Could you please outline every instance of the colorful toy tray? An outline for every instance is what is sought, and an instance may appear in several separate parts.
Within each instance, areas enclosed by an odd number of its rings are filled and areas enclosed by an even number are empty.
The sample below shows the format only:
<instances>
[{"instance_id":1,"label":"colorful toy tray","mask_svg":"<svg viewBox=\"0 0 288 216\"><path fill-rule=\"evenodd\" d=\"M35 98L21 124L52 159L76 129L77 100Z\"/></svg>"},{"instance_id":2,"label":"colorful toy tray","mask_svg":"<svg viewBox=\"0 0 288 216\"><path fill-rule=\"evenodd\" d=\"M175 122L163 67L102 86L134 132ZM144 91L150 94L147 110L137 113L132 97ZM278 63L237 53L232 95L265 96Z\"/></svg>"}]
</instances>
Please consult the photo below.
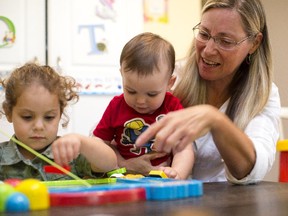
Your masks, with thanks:
<instances>
[{"instance_id":1,"label":"colorful toy tray","mask_svg":"<svg viewBox=\"0 0 288 216\"><path fill-rule=\"evenodd\" d=\"M93 186L87 187L80 186L78 181L76 180L56 181L44 182L49 188L50 200L50 206L64 206L87 205L97 205L113 203L138 201L153 200L169 200L182 199L192 197L197 197L203 195L203 191L202 182L197 180L177 180L166 178L144 177L146 178L135 178L131 179L121 178L91 179L85 180Z\"/></svg>"}]
</instances>

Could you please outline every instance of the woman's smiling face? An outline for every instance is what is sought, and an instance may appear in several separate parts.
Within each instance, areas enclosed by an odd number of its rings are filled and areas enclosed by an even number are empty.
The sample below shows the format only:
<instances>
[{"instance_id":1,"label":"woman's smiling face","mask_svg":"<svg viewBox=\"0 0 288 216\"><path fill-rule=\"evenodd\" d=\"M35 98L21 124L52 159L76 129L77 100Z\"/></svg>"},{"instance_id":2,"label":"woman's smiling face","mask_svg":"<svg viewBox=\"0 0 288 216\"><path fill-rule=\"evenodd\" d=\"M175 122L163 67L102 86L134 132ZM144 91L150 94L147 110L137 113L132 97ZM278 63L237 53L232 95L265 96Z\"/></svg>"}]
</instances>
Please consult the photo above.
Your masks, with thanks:
<instances>
[{"instance_id":1,"label":"woman's smiling face","mask_svg":"<svg viewBox=\"0 0 288 216\"><path fill-rule=\"evenodd\" d=\"M224 50L218 47L218 46L211 37L208 42L204 43L196 40L196 53L200 76L205 80L214 81L226 80L226 83L231 81L237 68L238 68L248 54L250 49L252 48L253 44L250 40L246 40L241 43L230 50ZM231 39L237 42L248 36L245 32L242 26L243 26L240 16L237 11L229 9L218 8L214 8L207 11L203 14L200 25L202 29L203 29L213 37L223 37Z\"/></svg>"}]
</instances>

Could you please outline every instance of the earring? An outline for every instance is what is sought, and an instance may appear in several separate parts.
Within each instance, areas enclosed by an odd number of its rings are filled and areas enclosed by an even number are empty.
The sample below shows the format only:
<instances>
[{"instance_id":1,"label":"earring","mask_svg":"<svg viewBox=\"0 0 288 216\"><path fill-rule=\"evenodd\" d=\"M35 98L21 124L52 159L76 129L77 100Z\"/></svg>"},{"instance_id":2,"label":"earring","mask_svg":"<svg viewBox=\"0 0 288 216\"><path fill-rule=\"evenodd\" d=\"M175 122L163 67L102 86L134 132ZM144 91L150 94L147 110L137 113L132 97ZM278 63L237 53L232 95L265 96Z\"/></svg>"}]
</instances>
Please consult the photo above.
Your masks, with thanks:
<instances>
[{"instance_id":1,"label":"earring","mask_svg":"<svg viewBox=\"0 0 288 216\"><path fill-rule=\"evenodd\" d=\"M246 62L249 66L251 62L251 56L253 55L249 54L246 56Z\"/></svg>"}]
</instances>

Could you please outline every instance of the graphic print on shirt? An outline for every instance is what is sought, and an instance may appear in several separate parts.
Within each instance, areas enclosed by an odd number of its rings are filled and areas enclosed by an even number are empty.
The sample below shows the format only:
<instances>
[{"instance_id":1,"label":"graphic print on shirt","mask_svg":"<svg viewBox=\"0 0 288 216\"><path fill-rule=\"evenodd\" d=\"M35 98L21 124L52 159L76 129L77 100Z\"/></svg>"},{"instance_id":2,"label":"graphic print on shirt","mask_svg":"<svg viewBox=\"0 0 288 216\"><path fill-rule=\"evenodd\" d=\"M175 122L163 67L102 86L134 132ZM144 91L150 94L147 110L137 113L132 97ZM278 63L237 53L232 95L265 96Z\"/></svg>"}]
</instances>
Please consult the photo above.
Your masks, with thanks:
<instances>
[{"instance_id":1,"label":"graphic print on shirt","mask_svg":"<svg viewBox=\"0 0 288 216\"><path fill-rule=\"evenodd\" d=\"M127 146L131 146L130 151L130 152L134 154L139 155L145 154L150 152L153 151L153 147L154 139L149 140L149 141L142 146L137 148L134 144L135 144L136 140L140 134L146 130L149 126L150 125L146 123L144 119L140 118L134 118L124 123L124 128L121 141L122 144ZM163 114L160 115L156 117L156 121L158 121L165 115Z\"/></svg>"},{"instance_id":2,"label":"graphic print on shirt","mask_svg":"<svg viewBox=\"0 0 288 216\"><path fill-rule=\"evenodd\" d=\"M125 122L121 142L124 145L129 146L127 145L131 146L130 151L130 152L134 154L139 155L146 153L148 153L152 151L153 140L150 140L141 147L140 148L136 148L134 144L135 144L136 140L140 134L146 130L149 126L149 124L146 124L144 120L140 118L135 118Z\"/></svg>"}]
</instances>

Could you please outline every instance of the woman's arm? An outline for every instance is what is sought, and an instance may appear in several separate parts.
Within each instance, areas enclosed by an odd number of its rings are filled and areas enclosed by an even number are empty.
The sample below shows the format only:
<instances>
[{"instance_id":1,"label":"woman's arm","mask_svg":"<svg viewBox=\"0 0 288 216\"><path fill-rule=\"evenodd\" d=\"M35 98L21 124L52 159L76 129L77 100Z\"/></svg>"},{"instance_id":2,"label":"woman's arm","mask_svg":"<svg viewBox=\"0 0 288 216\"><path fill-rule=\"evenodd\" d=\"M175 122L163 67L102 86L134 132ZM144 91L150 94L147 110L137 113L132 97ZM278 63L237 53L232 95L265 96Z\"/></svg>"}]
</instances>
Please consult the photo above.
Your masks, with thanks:
<instances>
[{"instance_id":1,"label":"woman's arm","mask_svg":"<svg viewBox=\"0 0 288 216\"><path fill-rule=\"evenodd\" d=\"M164 117L158 122L152 125L143 133L137 139L136 144L139 146L152 137L155 136L154 148L158 151L170 152L172 150L180 151L196 139L207 133L209 130L213 134L213 138L215 143L229 170L233 176L240 179L246 176L250 172L254 165L256 160L256 156L252 141L248 137L248 136L235 126L227 116L212 106L208 105L198 105L170 113Z\"/></svg>"}]
</instances>

